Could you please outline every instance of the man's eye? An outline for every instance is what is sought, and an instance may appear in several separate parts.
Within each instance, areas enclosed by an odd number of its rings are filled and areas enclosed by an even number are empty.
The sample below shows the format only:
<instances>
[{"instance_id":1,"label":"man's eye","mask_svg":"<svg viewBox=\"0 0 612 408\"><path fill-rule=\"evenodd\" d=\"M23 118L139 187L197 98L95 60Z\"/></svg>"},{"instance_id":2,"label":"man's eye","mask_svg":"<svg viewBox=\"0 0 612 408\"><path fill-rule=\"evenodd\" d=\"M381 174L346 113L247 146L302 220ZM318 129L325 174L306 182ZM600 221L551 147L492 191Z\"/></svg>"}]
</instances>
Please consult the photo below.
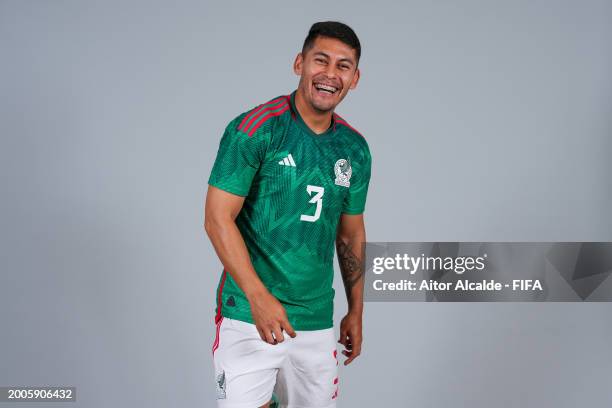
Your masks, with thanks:
<instances>
[{"instance_id":1,"label":"man's eye","mask_svg":"<svg viewBox=\"0 0 612 408\"><path fill-rule=\"evenodd\" d=\"M325 60L318 58L320 59L315 59L316 62L321 63L325 63Z\"/></svg>"},{"instance_id":2,"label":"man's eye","mask_svg":"<svg viewBox=\"0 0 612 408\"><path fill-rule=\"evenodd\" d=\"M344 70L346 70L350 68L349 66L345 65L341 65L340 68Z\"/></svg>"}]
</instances>

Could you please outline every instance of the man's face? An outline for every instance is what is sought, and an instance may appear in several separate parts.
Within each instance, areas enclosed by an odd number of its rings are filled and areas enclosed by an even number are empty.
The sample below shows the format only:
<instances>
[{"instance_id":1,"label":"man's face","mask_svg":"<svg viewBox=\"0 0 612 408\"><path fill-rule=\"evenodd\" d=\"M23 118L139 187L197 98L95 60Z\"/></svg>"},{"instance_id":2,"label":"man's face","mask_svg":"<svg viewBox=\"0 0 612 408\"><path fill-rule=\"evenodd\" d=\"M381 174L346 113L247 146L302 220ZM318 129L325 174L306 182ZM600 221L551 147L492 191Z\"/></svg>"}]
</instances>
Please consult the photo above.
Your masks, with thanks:
<instances>
[{"instance_id":1,"label":"man's face","mask_svg":"<svg viewBox=\"0 0 612 408\"><path fill-rule=\"evenodd\" d=\"M356 52L353 48L337 39L319 36L315 40L312 48L306 51L305 55L299 53L294 63L294 72L300 76L299 88L306 101L316 110L323 112L332 111L344 98L350 89L354 89L357 85L360 74L357 67Z\"/></svg>"}]
</instances>

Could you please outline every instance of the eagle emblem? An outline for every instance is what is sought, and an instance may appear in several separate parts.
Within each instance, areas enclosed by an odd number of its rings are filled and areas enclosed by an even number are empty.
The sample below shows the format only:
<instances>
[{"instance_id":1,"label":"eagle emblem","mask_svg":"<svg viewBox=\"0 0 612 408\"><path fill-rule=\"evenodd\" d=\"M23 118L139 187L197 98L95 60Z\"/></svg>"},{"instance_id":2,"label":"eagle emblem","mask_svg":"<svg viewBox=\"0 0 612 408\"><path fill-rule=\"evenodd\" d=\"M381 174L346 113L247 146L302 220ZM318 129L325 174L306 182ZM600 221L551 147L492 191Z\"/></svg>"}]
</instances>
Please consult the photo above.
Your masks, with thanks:
<instances>
[{"instance_id":1,"label":"eagle emblem","mask_svg":"<svg viewBox=\"0 0 612 408\"><path fill-rule=\"evenodd\" d=\"M335 184L346 187L350 187L350 178L352 173L352 169L350 163L345 159L338 159L334 166L334 171L336 176L335 180Z\"/></svg>"}]
</instances>

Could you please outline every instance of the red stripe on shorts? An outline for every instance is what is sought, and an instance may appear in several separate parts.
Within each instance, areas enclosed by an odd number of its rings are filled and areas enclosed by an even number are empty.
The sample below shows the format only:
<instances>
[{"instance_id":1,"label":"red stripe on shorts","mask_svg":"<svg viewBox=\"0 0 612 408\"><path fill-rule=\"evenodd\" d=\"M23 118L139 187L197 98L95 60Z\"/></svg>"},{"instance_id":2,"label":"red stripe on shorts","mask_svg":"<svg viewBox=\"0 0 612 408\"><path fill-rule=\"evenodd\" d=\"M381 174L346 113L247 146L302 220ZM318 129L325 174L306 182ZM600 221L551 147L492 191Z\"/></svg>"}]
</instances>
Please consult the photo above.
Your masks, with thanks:
<instances>
[{"instance_id":1,"label":"red stripe on shorts","mask_svg":"<svg viewBox=\"0 0 612 408\"><path fill-rule=\"evenodd\" d=\"M217 323L216 326L216 333L215 340L212 347L212 353L214 357L214 352L215 352L219 345L220 335L220 329L223 318L222 316Z\"/></svg>"}]
</instances>

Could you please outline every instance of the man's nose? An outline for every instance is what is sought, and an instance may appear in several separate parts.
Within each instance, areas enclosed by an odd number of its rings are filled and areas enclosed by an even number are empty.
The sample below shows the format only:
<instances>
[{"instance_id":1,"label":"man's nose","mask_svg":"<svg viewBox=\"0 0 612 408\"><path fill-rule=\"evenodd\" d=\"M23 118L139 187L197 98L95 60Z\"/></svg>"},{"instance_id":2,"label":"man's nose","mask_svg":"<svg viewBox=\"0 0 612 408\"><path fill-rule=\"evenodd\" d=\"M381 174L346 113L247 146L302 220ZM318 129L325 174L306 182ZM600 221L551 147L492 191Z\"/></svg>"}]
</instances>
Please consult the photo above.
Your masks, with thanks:
<instances>
[{"instance_id":1,"label":"man's nose","mask_svg":"<svg viewBox=\"0 0 612 408\"><path fill-rule=\"evenodd\" d=\"M330 79L336 79L338 75L336 66L334 65L336 64L328 64L325 70L325 72L326 76Z\"/></svg>"}]
</instances>

